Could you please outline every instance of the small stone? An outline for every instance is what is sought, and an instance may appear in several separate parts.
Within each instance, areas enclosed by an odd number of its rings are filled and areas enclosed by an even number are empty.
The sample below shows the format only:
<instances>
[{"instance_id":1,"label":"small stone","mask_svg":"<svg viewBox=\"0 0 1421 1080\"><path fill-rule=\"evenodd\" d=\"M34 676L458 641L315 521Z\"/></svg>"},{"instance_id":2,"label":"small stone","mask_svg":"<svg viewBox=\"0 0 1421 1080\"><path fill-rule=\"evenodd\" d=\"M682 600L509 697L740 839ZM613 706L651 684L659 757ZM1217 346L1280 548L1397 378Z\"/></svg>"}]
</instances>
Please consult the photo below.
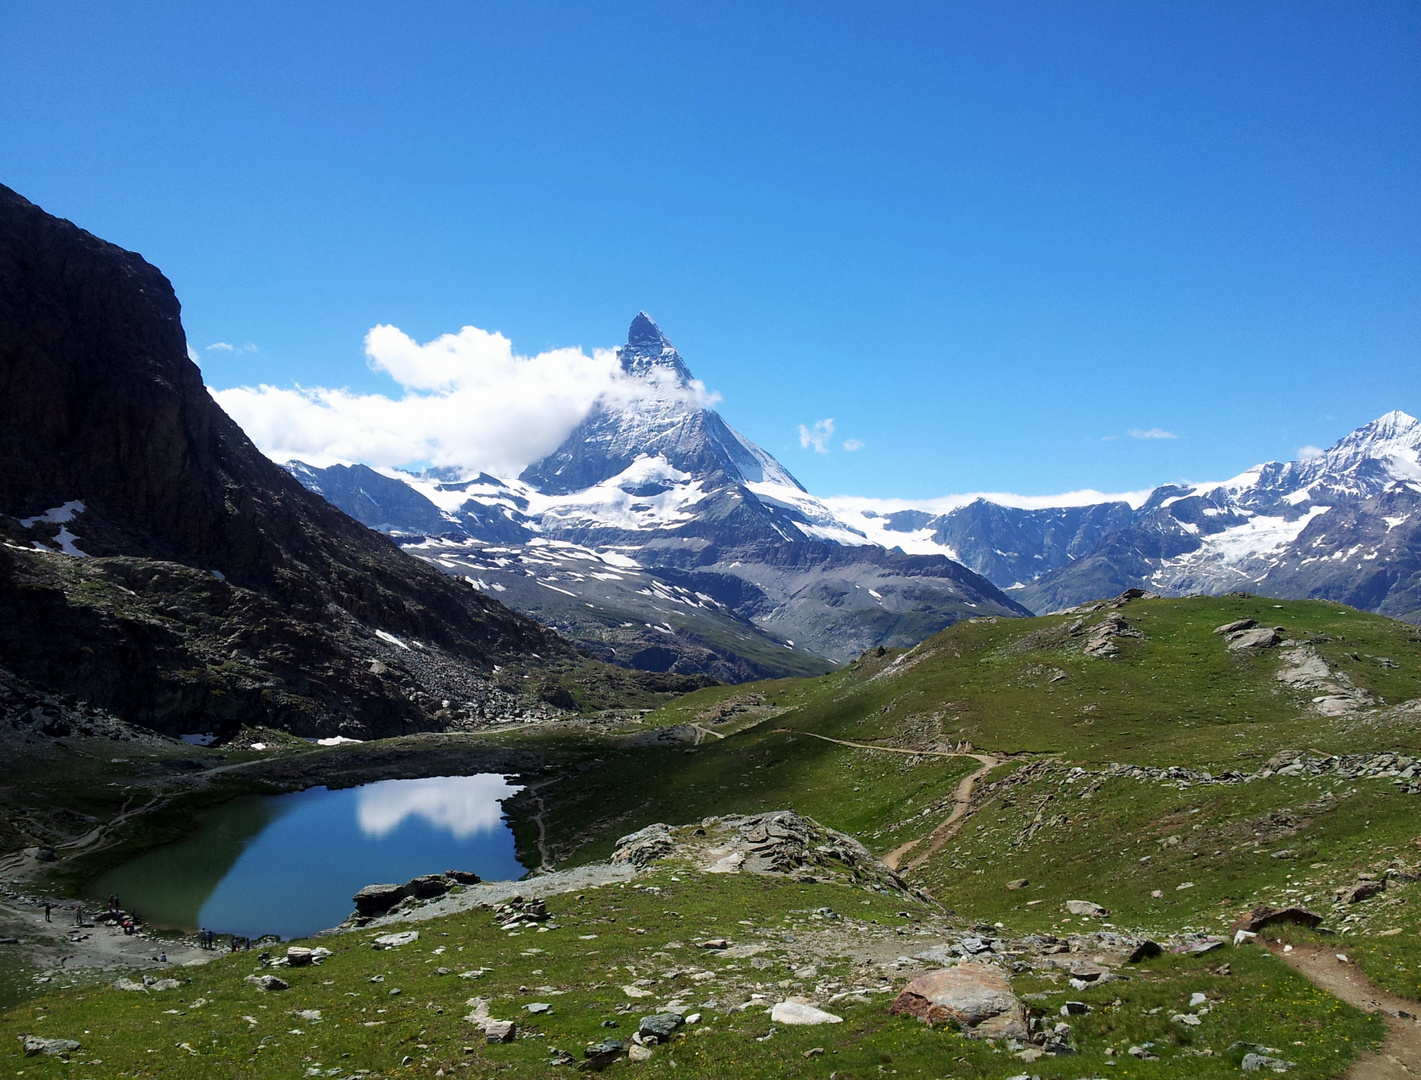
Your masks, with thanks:
<instances>
[{"instance_id":1,"label":"small stone","mask_svg":"<svg viewBox=\"0 0 1421 1080\"><path fill-rule=\"evenodd\" d=\"M1250 1052L1243 1056L1240 1067L1242 1071L1260 1071L1266 1069L1279 1073L1284 1072L1295 1065L1295 1063L1273 1057Z\"/></svg>"},{"instance_id":2,"label":"small stone","mask_svg":"<svg viewBox=\"0 0 1421 1080\"><path fill-rule=\"evenodd\" d=\"M1030 884L1029 879L1025 878L1020 878L1007 882L1005 886L1006 890L1011 891L1016 891L1025 888Z\"/></svg>"},{"instance_id":3,"label":"small stone","mask_svg":"<svg viewBox=\"0 0 1421 1080\"><path fill-rule=\"evenodd\" d=\"M553 1007L548 1003L537 1002L531 1003L525 1006L525 1010L532 1014L536 1015L550 1013Z\"/></svg>"},{"instance_id":4,"label":"small stone","mask_svg":"<svg viewBox=\"0 0 1421 1080\"><path fill-rule=\"evenodd\" d=\"M1102 917L1110 915L1110 910L1095 903L1081 900L1068 900L1065 904L1066 910L1071 914L1077 916Z\"/></svg>"},{"instance_id":5,"label":"small stone","mask_svg":"<svg viewBox=\"0 0 1421 1080\"><path fill-rule=\"evenodd\" d=\"M796 1002L785 1001L775 1004L771 1011L771 1021L780 1024L806 1026L810 1025L835 1024L843 1022L843 1018L813 1006Z\"/></svg>"},{"instance_id":6,"label":"small stone","mask_svg":"<svg viewBox=\"0 0 1421 1080\"><path fill-rule=\"evenodd\" d=\"M653 1050L647 1046L638 1044L634 1044L627 1049L627 1057L630 1062L643 1062L649 1060L653 1054Z\"/></svg>"},{"instance_id":7,"label":"small stone","mask_svg":"<svg viewBox=\"0 0 1421 1080\"><path fill-rule=\"evenodd\" d=\"M246 977L245 981L262 991L283 991L289 989L289 984L283 980L273 975L268 974L264 975L250 975Z\"/></svg>"},{"instance_id":8,"label":"small stone","mask_svg":"<svg viewBox=\"0 0 1421 1080\"><path fill-rule=\"evenodd\" d=\"M801 1056L806 1059L823 1056L825 1052L824 1047L814 1047L804 1051L803 1051Z\"/></svg>"},{"instance_id":9,"label":"small stone","mask_svg":"<svg viewBox=\"0 0 1421 1080\"><path fill-rule=\"evenodd\" d=\"M727 938L714 938L705 940L699 943L699 947L704 949L719 950L723 950L729 948L731 943Z\"/></svg>"},{"instance_id":10,"label":"small stone","mask_svg":"<svg viewBox=\"0 0 1421 1080\"><path fill-rule=\"evenodd\" d=\"M1146 1046L1130 1046L1127 1051L1128 1055L1136 1058L1140 1060L1153 1061L1159 1060L1159 1055L1152 1053Z\"/></svg>"},{"instance_id":11,"label":"small stone","mask_svg":"<svg viewBox=\"0 0 1421 1080\"><path fill-rule=\"evenodd\" d=\"M406 931L383 935L373 939L372 948L379 950L401 947L419 940L419 931Z\"/></svg>"},{"instance_id":12,"label":"small stone","mask_svg":"<svg viewBox=\"0 0 1421 1080\"><path fill-rule=\"evenodd\" d=\"M1083 1002L1075 1001L1067 1001L1062 1006L1060 1010L1060 1015L1064 1016L1083 1015L1091 1011L1089 1005Z\"/></svg>"}]
</instances>

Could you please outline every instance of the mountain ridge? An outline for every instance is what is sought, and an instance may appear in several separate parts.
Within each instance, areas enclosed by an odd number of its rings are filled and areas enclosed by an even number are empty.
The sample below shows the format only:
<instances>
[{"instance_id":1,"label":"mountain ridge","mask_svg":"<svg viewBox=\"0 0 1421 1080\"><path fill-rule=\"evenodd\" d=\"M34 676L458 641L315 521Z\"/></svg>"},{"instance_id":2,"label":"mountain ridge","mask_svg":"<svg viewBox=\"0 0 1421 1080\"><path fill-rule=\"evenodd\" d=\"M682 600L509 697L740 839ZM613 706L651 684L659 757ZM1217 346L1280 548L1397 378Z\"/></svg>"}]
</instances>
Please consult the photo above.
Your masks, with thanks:
<instances>
[{"instance_id":1,"label":"mountain ridge","mask_svg":"<svg viewBox=\"0 0 1421 1080\"><path fill-rule=\"evenodd\" d=\"M1023 616L1029 613L994 586L949 558L890 552L844 524L776 459L732 428L704 398L685 361L650 315L640 312L618 354L622 369L637 378L642 394L631 400L600 400L554 452L527 467L516 480L360 472L366 487L387 491L386 504L406 498L387 484L403 484L426 499L395 523L346 483L347 475L288 461L288 470L363 521L392 533L406 549L485 585L609 659L682 647L688 654L672 663L673 670L704 670L718 678L765 677L777 669L757 661L752 672L723 646L709 669L696 649L721 631L786 654L843 663L871 646L910 644L960 618L983 614ZM596 563L609 554L631 564L605 566L590 578L569 566L549 577L546 563L551 552L572 553L568 557ZM611 596L610 579L632 569L645 578ZM430 529L431 513L440 514L448 528ZM518 575L507 570L517 546Z\"/></svg>"}]
</instances>

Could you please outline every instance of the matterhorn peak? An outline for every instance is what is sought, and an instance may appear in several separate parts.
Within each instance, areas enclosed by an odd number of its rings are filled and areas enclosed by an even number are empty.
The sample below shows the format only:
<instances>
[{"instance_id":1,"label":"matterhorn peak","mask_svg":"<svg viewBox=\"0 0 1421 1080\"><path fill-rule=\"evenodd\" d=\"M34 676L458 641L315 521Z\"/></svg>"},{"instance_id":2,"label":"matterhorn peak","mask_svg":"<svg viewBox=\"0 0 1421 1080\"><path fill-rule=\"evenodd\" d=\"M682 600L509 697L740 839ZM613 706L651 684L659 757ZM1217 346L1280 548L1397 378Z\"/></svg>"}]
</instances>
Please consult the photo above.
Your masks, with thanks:
<instances>
[{"instance_id":1,"label":"matterhorn peak","mask_svg":"<svg viewBox=\"0 0 1421 1080\"><path fill-rule=\"evenodd\" d=\"M628 344L635 348L672 348L671 344L653 318L644 311L640 311L631 323L628 333Z\"/></svg>"},{"instance_id":2,"label":"matterhorn peak","mask_svg":"<svg viewBox=\"0 0 1421 1080\"><path fill-rule=\"evenodd\" d=\"M623 369L630 374L643 377L650 376L659 371L672 371L678 385L684 387L689 385L692 379L691 373L678 352L656 323L644 310L633 319L628 332L628 342L617 352Z\"/></svg>"}]
</instances>

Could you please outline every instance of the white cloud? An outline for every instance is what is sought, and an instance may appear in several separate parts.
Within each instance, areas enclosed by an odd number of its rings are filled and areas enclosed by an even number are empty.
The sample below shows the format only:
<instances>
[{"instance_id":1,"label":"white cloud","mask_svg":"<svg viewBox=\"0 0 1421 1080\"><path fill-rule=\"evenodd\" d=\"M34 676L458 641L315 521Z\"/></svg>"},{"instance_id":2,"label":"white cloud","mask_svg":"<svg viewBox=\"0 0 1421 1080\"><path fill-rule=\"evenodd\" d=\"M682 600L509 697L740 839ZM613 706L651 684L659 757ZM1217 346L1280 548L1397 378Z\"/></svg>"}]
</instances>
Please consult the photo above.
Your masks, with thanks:
<instances>
[{"instance_id":1,"label":"white cloud","mask_svg":"<svg viewBox=\"0 0 1421 1080\"><path fill-rule=\"evenodd\" d=\"M189 344L186 346L188 359L197 364L200 360L200 355L194 347Z\"/></svg>"},{"instance_id":2,"label":"white cloud","mask_svg":"<svg viewBox=\"0 0 1421 1080\"><path fill-rule=\"evenodd\" d=\"M394 326L380 325L368 332L364 345L370 368L387 374L402 388L399 396L354 393L346 389L258 386L214 391L213 396L267 455L280 462L296 458L317 466L358 462L385 469L422 463L510 476L554 450L600 399L622 406L647 397L690 396L703 405L713 400L697 382L689 390L675 386L673 376L658 382L632 378L623 372L613 350L557 349L530 357L517 355L507 337L471 326L420 345Z\"/></svg>"},{"instance_id":3,"label":"white cloud","mask_svg":"<svg viewBox=\"0 0 1421 1080\"><path fill-rule=\"evenodd\" d=\"M829 453L829 441L833 435L835 423L834 418L828 418L814 422L813 426L799 425L799 439L801 447L807 449L812 448L816 453L823 454Z\"/></svg>"},{"instance_id":4,"label":"white cloud","mask_svg":"<svg viewBox=\"0 0 1421 1080\"><path fill-rule=\"evenodd\" d=\"M1179 437L1176 434L1160 428L1156 427L1154 428L1146 429L1134 428L1127 433L1132 437L1138 439L1175 439Z\"/></svg>"},{"instance_id":5,"label":"white cloud","mask_svg":"<svg viewBox=\"0 0 1421 1080\"><path fill-rule=\"evenodd\" d=\"M244 345L233 345L226 342L221 341L210 344L205 351L215 351L232 353L237 354L250 353L258 351L258 347L254 344L249 342Z\"/></svg>"},{"instance_id":6,"label":"white cloud","mask_svg":"<svg viewBox=\"0 0 1421 1080\"><path fill-rule=\"evenodd\" d=\"M842 447L846 452L853 452L862 449L865 445L864 441L854 438L843 441Z\"/></svg>"},{"instance_id":7,"label":"white cloud","mask_svg":"<svg viewBox=\"0 0 1421 1080\"><path fill-rule=\"evenodd\" d=\"M1324 457L1326 452L1325 450L1319 447L1311 445L1300 447L1297 453L1297 460L1302 461L1312 461Z\"/></svg>"}]
</instances>

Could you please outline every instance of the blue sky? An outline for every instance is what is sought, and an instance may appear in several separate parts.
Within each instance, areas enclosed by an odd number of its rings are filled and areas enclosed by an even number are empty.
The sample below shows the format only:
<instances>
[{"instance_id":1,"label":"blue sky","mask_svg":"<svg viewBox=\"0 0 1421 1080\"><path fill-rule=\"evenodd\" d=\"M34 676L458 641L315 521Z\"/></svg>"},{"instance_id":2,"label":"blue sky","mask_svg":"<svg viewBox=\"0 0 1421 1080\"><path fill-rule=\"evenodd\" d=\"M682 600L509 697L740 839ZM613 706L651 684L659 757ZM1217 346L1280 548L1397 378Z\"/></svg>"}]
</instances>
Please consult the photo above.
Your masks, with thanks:
<instances>
[{"instance_id":1,"label":"blue sky","mask_svg":"<svg viewBox=\"0 0 1421 1080\"><path fill-rule=\"evenodd\" d=\"M1421 412L1421 7L1414 3L501 4L302 4L8 4L0 40L0 183L157 263L176 284L207 381L217 389L261 383L401 393L388 375L367 366L363 338L376 324L392 324L419 343L470 325L506 334L519 354L616 346L638 308L654 314L733 424L777 455L816 493L919 498L961 491L1131 490L1174 479L1216 479L1334 438L1392 408ZM825 454L800 445L799 426L834 418Z\"/></svg>"}]
</instances>

